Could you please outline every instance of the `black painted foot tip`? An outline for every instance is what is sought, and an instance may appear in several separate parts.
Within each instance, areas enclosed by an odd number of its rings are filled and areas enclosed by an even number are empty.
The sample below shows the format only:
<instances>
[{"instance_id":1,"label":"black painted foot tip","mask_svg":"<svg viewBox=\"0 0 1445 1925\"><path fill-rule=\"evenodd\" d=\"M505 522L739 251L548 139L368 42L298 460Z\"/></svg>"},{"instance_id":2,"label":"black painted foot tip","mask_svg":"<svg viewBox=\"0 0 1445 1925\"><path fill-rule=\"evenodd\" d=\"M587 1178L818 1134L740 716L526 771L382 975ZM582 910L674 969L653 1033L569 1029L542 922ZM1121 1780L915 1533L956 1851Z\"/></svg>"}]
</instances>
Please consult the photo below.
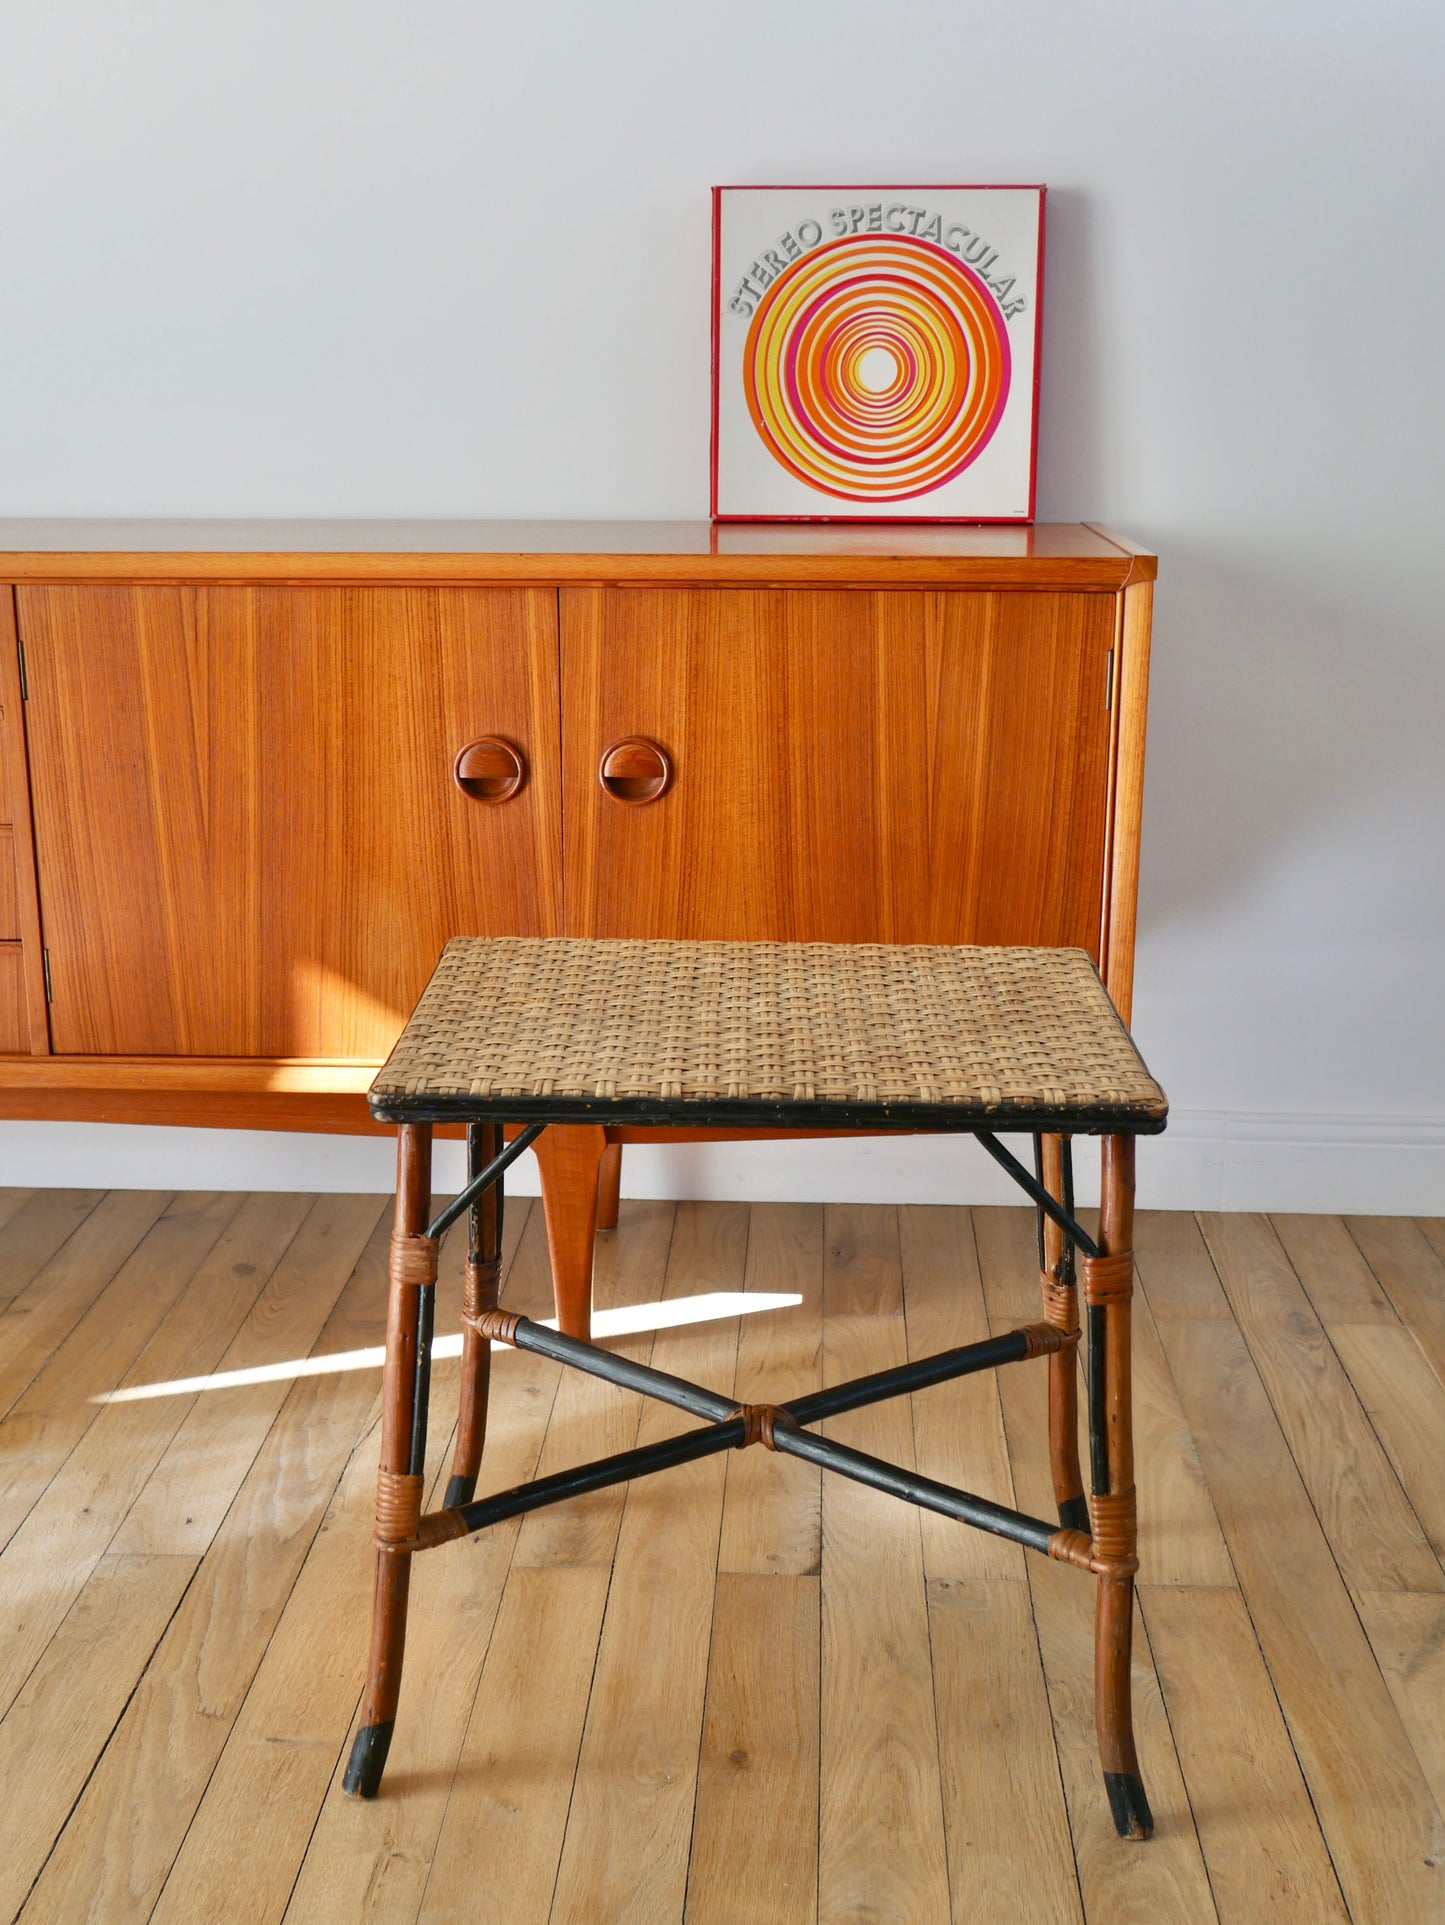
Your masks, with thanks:
<instances>
[{"instance_id":1,"label":"black painted foot tip","mask_svg":"<svg viewBox=\"0 0 1445 1925\"><path fill-rule=\"evenodd\" d=\"M1087 1536L1091 1534L1091 1524L1086 1497L1081 1494L1065 1500L1059 1504L1058 1509L1060 1524L1062 1528L1078 1531Z\"/></svg>"},{"instance_id":2,"label":"black painted foot tip","mask_svg":"<svg viewBox=\"0 0 1445 1925\"><path fill-rule=\"evenodd\" d=\"M452 1509L472 1501L475 1495L477 1478L453 1475L448 1483L443 1502L443 1509Z\"/></svg>"},{"instance_id":3,"label":"black painted foot tip","mask_svg":"<svg viewBox=\"0 0 1445 1925\"><path fill-rule=\"evenodd\" d=\"M369 1799L375 1797L379 1789L394 1728L394 1720L362 1727L355 1736L343 1783L344 1791L350 1795Z\"/></svg>"},{"instance_id":4,"label":"black painted foot tip","mask_svg":"<svg viewBox=\"0 0 1445 1925\"><path fill-rule=\"evenodd\" d=\"M1141 1781L1131 1774L1106 1772L1103 1777L1117 1834L1124 1839L1144 1840L1152 1835L1154 1827L1151 1811Z\"/></svg>"}]
</instances>

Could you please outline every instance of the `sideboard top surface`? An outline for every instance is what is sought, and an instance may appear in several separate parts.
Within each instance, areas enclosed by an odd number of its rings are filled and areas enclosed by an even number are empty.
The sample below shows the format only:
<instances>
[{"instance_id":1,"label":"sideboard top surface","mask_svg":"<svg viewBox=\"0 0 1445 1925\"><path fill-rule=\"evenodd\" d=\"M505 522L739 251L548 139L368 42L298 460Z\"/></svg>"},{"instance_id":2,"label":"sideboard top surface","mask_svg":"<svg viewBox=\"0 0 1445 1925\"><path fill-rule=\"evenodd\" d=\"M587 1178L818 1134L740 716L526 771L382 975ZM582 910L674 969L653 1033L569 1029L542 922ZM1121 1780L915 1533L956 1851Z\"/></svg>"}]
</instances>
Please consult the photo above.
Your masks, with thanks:
<instances>
[{"instance_id":1,"label":"sideboard top surface","mask_svg":"<svg viewBox=\"0 0 1445 1925\"><path fill-rule=\"evenodd\" d=\"M557 584L566 583L808 584L1116 589L1155 578L1155 558L1134 544L1089 523L1027 525L715 524L700 521L64 520L0 520L0 581L152 583L288 582Z\"/></svg>"}]
</instances>

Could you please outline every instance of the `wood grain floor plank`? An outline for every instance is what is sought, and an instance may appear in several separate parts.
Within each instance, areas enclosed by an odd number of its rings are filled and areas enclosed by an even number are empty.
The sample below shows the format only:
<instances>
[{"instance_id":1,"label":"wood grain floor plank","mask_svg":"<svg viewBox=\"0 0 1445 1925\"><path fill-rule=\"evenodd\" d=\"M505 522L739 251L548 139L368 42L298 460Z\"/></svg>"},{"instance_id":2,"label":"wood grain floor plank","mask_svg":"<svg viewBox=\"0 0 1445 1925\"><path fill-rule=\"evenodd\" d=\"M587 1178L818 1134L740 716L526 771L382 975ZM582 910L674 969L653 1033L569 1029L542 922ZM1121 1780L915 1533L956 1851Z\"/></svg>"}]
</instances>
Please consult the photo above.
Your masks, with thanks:
<instances>
[{"instance_id":1,"label":"wood grain floor plank","mask_svg":"<svg viewBox=\"0 0 1445 1925\"><path fill-rule=\"evenodd\" d=\"M120 1528L115 1549L203 1555L288 1393L292 1379L282 1376L265 1383L211 1389L188 1403L181 1423ZM282 1364L312 1356L341 1293L383 1217L379 1198L338 1194L285 1200L301 1216L292 1236L214 1368L219 1372Z\"/></svg>"},{"instance_id":2,"label":"wood grain floor plank","mask_svg":"<svg viewBox=\"0 0 1445 1925\"><path fill-rule=\"evenodd\" d=\"M1233 1586L1235 1576L1191 1432L1170 1373L1144 1290L1133 1299L1132 1336L1136 1471L1141 1565L1139 1585ZM1086 1391L1081 1382L1080 1410L1086 1409ZM1088 1465L1087 1447L1081 1449L1081 1463Z\"/></svg>"},{"instance_id":3,"label":"wood grain floor plank","mask_svg":"<svg viewBox=\"0 0 1445 1925\"><path fill-rule=\"evenodd\" d=\"M103 1405L0 1556L0 1585L14 1605L0 1629L0 1707L8 1707L43 1647L111 1544L195 1400L188 1396ZM205 1373L214 1366L291 1242L308 1207L309 1198L247 1197L203 1259L123 1378L124 1384L143 1384ZM137 1547L198 1556L205 1544L181 1542ZM302 1293L308 1307L317 1295L315 1275L306 1278Z\"/></svg>"},{"instance_id":4,"label":"wood grain floor plank","mask_svg":"<svg viewBox=\"0 0 1445 1925\"><path fill-rule=\"evenodd\" d=\"M54 1220L39 1246L47 1252L26 1286L18 1289L0 1320L0 1412L7 1414L83 1315L91 1308L173 1198L169 1192L117 1192L91 1203L97 1193L81 1193L87 1208L75 1206ZM52 1194L74 1197L76 1193L42 1193L33 1207ZM18 1282L24 1266L5 1272Z\"/></svg>"},{"instance_id":5,"label":"wood grain floor plank","mask_svg":"<svg viewBox=\"0 0 1445 1925\"><path fill-rule=\"evenodd\" d=\"M512 1564L427 1879L420 1917L429 1925L540 1925L550 1916L592 1676L588 1655L597 1651L610 1578L608 1567L598 1565L525 1567ZM479 1854L484 1854L489 1872L479 1877Z\"/></svg>"},{"instance_id":6,"label":"wood grain floor plank","mask_svg":"<svg viewBox=\"0 0 1445 1925\"><path fill-rule=\"evenodd\" d=\"M426 1555L414 1566L402 1699L382 1797L372 1804L345 1796L340 1779L356 1723L346 1733L286 1916L290 1920L412 1921L417 1917L440 1835L515 1546L518 1525L513 1521ZM541 1448L558 1366L514 1352L495 1359L487 1477L501 1488L532 1476ZM363 1679L365 1611L360 1623L345 1626L355 1692ZM449 1441L435 1454L436 1478L428 1503L438 1504L450 1461ZM455 1365L438 1378L438 1407L456 1408ZM475 1855L479 1833L469 1841Z\"/></svg>"},{"instance_id":7,"label":"wood grain floor plank","mask_svg":"<svg viewBox=\"0 0 1445 1925\"><path fill-rule=\"evenodd\" d=\"M822 1377L823 1208L813 1204L767 1203L751 1205L745 1290L800 1294L802 1302L795 1308L743 1317L740 1324L735 1385L740 1401L780 1403L821 1386ZM751 1449L728 1455L719 1570L817 1576L821 1557L821 1471L762 1449Z\"/></svg>"},{"instance_id":8,"label":"wood grain floor plank","mask_svg":"<svg viewBox=\"0 0 1445 1925\"><path fill-rule=\"evenodd\" d=\"M23 1293L60 1250L79 1225L96 1209L107 1193L91 1189L61 1188L32 1190L16 1189L4 1191L3 1222L0 1226L0 1275L5 1289L12 1297ZM169 1192L157 1199L156 1215L169 1197Z\"/></svg>"},{"instance_id":9,"label":"wood grain floor plank","mask_svg":"<svg viewBox=\"0 0 1445 1925\"><path fill-rule=\"evenodd\" d=\"M235 1193L178 1196L156 1221L106 1289L66 1337L0 1424L0 1447L8 1472L0 1491L0 1545L10 1541L55 1474L99 1416L101 1408L91 1398L118 1386L184 1293L192 1277L242 1205L242 1195Z\"/></svg>"},{"instance_id":10,"label":"wood grain floor plank","mask_svg":"<svg viewBox=\"0 0 1445 1925\"><path fill-rule=\"evenodd\" d=\"M805 1925L817 1917L819 1757L820 1581L815 1575L720 1573L717 1584L686 1910L689 1925L733 1925L741 1892L748 1893L748 1917L762 1925Z\"/></svg>"},{"instance_id":11,"label":"wood grain floor plank","mask_svg":"<svg viewBox=\"0 0 1445 1925\"><path fill-rule=\"evenodd\" d=\"M1143 1583L1134 1679L1140 1757L1160 1829L1143 1848L1113 1838L1099 1778L1091 1709L1092 1587L1086 1576L947 1526L933 1545L917 1512L833 1478L819 1478L757 1449L638 1484L605 1519L534 1540L535 1564L507 1560L503 1533L440 1549L417 1567L402 1714L382 1800L355 1805L337 1787L366 1639L378 1373L367 1370L211 1392L167 1408L168 1445L101 1412L70 1443L19 1558L0 1557L0 1656L13 1602L76 1560L86 1563L0 1727L0 1915L34 1920L357 1919L729 1918L1078 1918L1341 1917L1432 1921L1445 1912L1445 1592L1358 1584L1351 1602L1235 1309L1292 1388L1321 1480L1332 1434L1351 1478L1397 1479L1438 1549L1445 1391L1428 1363L1439 1224L1283 1217L1276 1226L1207 1220L1239 1305L1231 1304L1193 1218L1141 1217L1135 1350ZM599 1300L614 1304L720 1288L801 1291L796 1310L627 1339L666 1368L765 1401L1036 1317L1032 1212L1007 1210L968 1212L926 1209L694 1206L635 1206L599 1249ZM179 1279L157 1274L165 1197L113 1196L43 1211L39 1194L0 1209L0 1287L8 1239L27 1238L35 1271L0 1319L0 1380L20 1396L12 1443L61 1438L63 1385L88 1396L86 1327L115 1379L375 1345L384 1313L386 1220L347 1223L346 1199L318 1200L266 1278L232 1275L268 1207L260 1198ZM1041 1368L1024 1365L842 1419L864 1447L1052 1515ZM539 1359L501 1351L485 1482L526 1476L543 1434L558 1466L692 1421L653 1406L550 1411L560 1373ZM542 1316L552 1309L540 1212L518 1198L510 1210L504 1302ZM443 1477L457 1371L438 1363L429 1468ZM461 1246L445 1246L437 1327L451 1328ZM1340 1368L1313 1362L1324 1329Z\"/></svg>"},{"instance_id":12,"label":"wood grain floor plank","mask_svg":"<svg viewBox=\"0 0 1445 1925\"><path fill-rule=\"evenodd\" d=\"M1135 1252L1137 1270L1146 1281L1154 1318L1197 1318L1229 1320L1233 1317L1194 1215L1186 1212L1140 1211L1135 1221Z\"/></svg>"},{"instance_id":13,"label":"wood grain floor plank","mask_svg":"<svg viewBox=\"0 0 1445 1925\"><path fill-rule=\"evenodd\" d=\"M374 1433L369 1434L349 1462L239 1710L151 1915L158 1925L222 1917L239 1925L282 1917L356 1705L371 1587L367 1551L375 1505ZM428 1463L429 1482L437 1473L440 1451ZM266 1840L264 1854L254 1848L258 1838Z\"/></svg>"},{"instance_id":14,"label":"wood grain floor plank","mask_svg":"<svg viewBox=\"0 0 1445 1925\"><path fill-rule=\"evenodd\" d=\"M953 1911L956 1920L1028 1918L1032 1925L1082 1919L1080 1894L1028 1587L1017 1580L970 1579L930 1582L928 1596Z\"/></svg>"},{"instance_id":15,"label":"wood grain floor plank","mask_svg":"<svg viewBox=\"0 0 1445 1925\"><path fill-rule=\"evenodd\" d=\"M1437 1557L1445 1557L1445 1487L1438 1470L1445 1453L1445 1388L1370 1269L1356 1241L1337 1216L1277 1216L1271 1219L1292 1265L1321 1318L1344 1368Z\"/></svg>"},{"instance_id":16,"label":"wood grain floor plank","mask_svg":"<svg viewBox=\"0 0 1445 1925\"><path fill-rule=\"evenodd\" d=\"M1411 1330L1439 1378L1445 1384L1445 1261L1418 1225L1408 1218L1346 1217L1347 1226L1402 1321Z\"/></svg>"},{"instance_id":17,"label":"wood grain floor plank","mask_svg":"<svg viewBox=\"0 0 1445 1925\"><path fill-rule=\"evenodd\" d=\"M58 1193L46 1191L38 1192L31 1188L10 1187L0 1189L0 1231L37 1195L52 1195ZM0 1274L5 1269L3 1247L0 1247ZM101 1193L91 1193L98 1197Z\"/></svg>"},{"instance_id":18,"label":"wood grain floor plank","mask_svg":"<svg viewBox=\"0 0 1445 1925\"><path fill-rule=\"evenodd\" d=\"M1339 1566L1351 1587L1445 1591L1443 1571L1336 1354L1266 1218L1239 1214L1201 1216L1200 1223L1214 1263Z\"/></svg>"},{"instance_id":19,"label":"wood grain floor plank","mask_svg":"<svg viewBox=\"0 0 1445 1925\"><path fill-rule=\"evenodd\" d=\"M1268 1918L1346 1921L1343 1898L1243 1600L1238 1590L1167 1586L1142 1593L1141 1606L1222 1925Z\"/></svg>"},{"instance_id":20,"label":"wood grain floor plank","mask_svg":"<svg viewBox=\"0 0 1445 1925\"><path fill-rule=\"evenodd\" d=\"M940 1770L920 1529L916 1510L841 1477L830 1476L823 1486L822 1722L818 1908L821 1918L870 1917L923 1921L948 1918L950 1912ZM903 1363L907 1353L897 1215L890 1209L834 1204L825 1211L825 1382L832 1383ZM825 1433L879 1458L913 1468L913 1435L907 1400L893 1400L829 1420Z\"/></svg>"},{"instance_id":21,"label":"wood grain floor plank","mask_svg":"<svg viewBox=\"0 0 1445 1925\"><path fill-rule=\"evenodd\" d=\"M1269 1218L1283 1249L1322 1322L1328 1329L1339 1323L1397 1324L1398 1320L1393 1306L1369 1267L1357 1243L1338 1216L1276 1213Z\"/></svg>"},{"instance_id":22,"label":"wood grain floor plank","mask_svg":"<svg viewBox=\"0 0 1445 1925\"><path fill-rule=\"evenodd\" d=\"M97 1741L87 1756L76 1742L47 1758L46 1786L63 1822L172 1614L219 1519L221 1484L233 1495L256 1451L237 1453L229 1429L213 1439L207 1504L191 1506L217 1512L204 1540L198 1542L190 1516L169 1545L162 1529L142 1532L126 1556L126 1529L114 1530L132 1490L156 1457L160 1439L148 1435L145 1420L163 1406L140 1402L105 1409L57 1476L0 1563L0 1583L7 1596L23 1598L23 1615L0 1640L6 1670L15 1668L22 1634L33 1644L53 1617L60 1627L0 1728L2 1745L17 1714L25 1730L36 1677L45 1678L48 1698L71 1692L80 1702L116 1703L108 1722L92 1707L82 1729ZM195 1373L240 1317L270 1329L278 1322L259 1299L245 1306L259 1285L273 1306L290 1298L308 1322L320 1326L378 1214L376 1199L327 1199L312 1213L336 1235L350 1229L328 1286L325 1239L314 1235L297 1256L306 1268L287 1293L276 1292L278 1270L312 1204L308 1197L248 1198L130 1374L145 1376L151 1368ZM104 1692L94 1694L95 1655L88 1640L71 1635L75 1623L88 1624L130 1572L159 1574L155 1582L124 1601L128 1647L142 1656L132 1672L114 1650L105 1654ZM171 1485L166 1496L184 1513L188 1493ZM285 1385L271 1385L272 1416L285 1395ZM109 1531L109 1547L97 1564L94 1552ZM276 1334L295 1336L295 1315ZM6 1573L5 1564L19 1550L26 1555ZM100 1585L100 1603L89 1597L94 1584ZM40 1867L33 1865L20 1896ZM179 1362L167 1355L168 1336Z\"/></svg>"},{"instance_id":23,"label":"wood grain floor plank","mask_svg":"<svg viewBox=\"0 0 1445 1925\"><path fill-rule=\"evenodd\" d=\"M1070 1579L1081 1574L1039 1558L1030 1562L1030 1582L1086 1917L1110 1925L1117 1919L1211 1919L1217 1916L1199 1840L1145 1628L1136 1603L1131 1684L1134 1726L1141 1770L1155 1820L1155 1834L1146 1846L1117 1838L1109 1818L1093 1725L1093 1598Z\"/></svg>"},{"instance_id":24,"label":"wood grain floor plank","mask_svg":"<svg viewBox=\"0 0 1445 1925\"><path fill-rule=\"evenodd\" d=\"M971 1213L981 1284L990 1331L996 1334L1036 1318L1040 1306L1034 1212L1011 1207L974 1208ZM1003 1371L998 1380L1001 1385L1012 1372Z\"/></svg>"},{"instance_id":25,"label":"wood grain floor plank","mask_svg":"<svg viewBox=\"0 0 1445 1925\"><path fill-rule=\"evenodd\" d=\"M680 1918L683 1912L723 1505L724 1461L715 1456L628 1486L557 1881L552 1915L561 1922L605 1917ZM748 1234L748 1207L730 1203L679 1203L667 1267L668 1298L743 1288ZM738 1335L736 1318L660 1331L652 1353L655 1366L728 1394L734 1381ZM638 1437L644 1445L698 1426L696 1418L651 1401L644 1406Z\"/></svg>"},{"instance_id":26,"label":"wood grain floor plank","mask_svg":"<svg viewBox=\"0 0 1445 1925\"><path fill-rule=\"evenodd\" d=\"M1244 1338L1234 1324L1200 1321L1160 1324L1160 1332L1200 1453L1245 1598L1352 1916L1359 1919L1431 1920L1445 1910L1445 1842L1438 1813L1359 1622Z\"/></svg>"},{"instance_id":27,"label":"wood grain floor plank","mask_svg":"<svg viewBox=\"0 0 1445 1925\"><path fill-rule=\"evenodd\" d=\"M1363 1406L1437 1555L1445 1558L1445 1481L1440 1472L1445 1459L1445 1390L1408 1331L1394 1319L1388 1324L1336 1325L1330 1335Z\"/></svg>"},{"instance_id":28,"label":"wood grain floor plank","mask_svg":"<svg viewBox=\"0 0 1445 1925\"><path fill-rule=\"evenodd\" d=\"M540 1202L529 1199L507 1199L504 1217L504 1242L509 1245L514 1234L518 1237L516 1248L503 1277L500 1300L507 1308L540 1321L552 1317L554 1310L550 1257L547 1244L544 1213ZM500 1353L494 1348L494 1357Z\"/></svg>"},{"instance_id":29,"label":"wood grain floor plank","mask_svg":"<svg viewBox=\"0 0 1445 1925\"><path fill-rule=\"evenodd\" d=\"M920 1358L985 1338L989 1333L970 1215L965 1208L910 1206L899 1210L907 1343L910 1358ZM989 1371L931 1388L911 1399L918 1472L1006 1505L1014 1502L995 1372ZM924 1511L920 1519L926 1574L932 1579L1009 1579L1023 1581L1024 1552L1015 1544Z\"/></svg>"},{"instance_id":30,"label":"wood grain floor plank","mask_svg":"<svg viewBox=\"0 0 1445 1925\"><path fill-rule=\"evenodd\" d=\"M157 1924L223 1916L236 1921L278 1921L290 1902L324 1797L338 1775L364 1677L372 1589L377 1437L373 1428L353 1453L247 1692L153 1913ZM436 1373L426 1460L427 1489L431 1490L445 1477L455 1419L456 1371ZM436 1580L420 1561L415 1573L416 1589L426 1601ZM257 1864L251 1840L266 1838L265 1860ZM480 1544L449 1547L475 1559Z\"/></svg>"},{"instance_id":31,"label":"wood grain floor plank","mask_svg":"<svg viewBox=\"0 0 1445 1925\"><path fill-rule=\"evenodd\" d=\"M577 1371L563 1372L537 1473L543 1477L586 1460L631 1449L636 1444L644 1400ZM623 1201L617 1232L598 1241L594 1269L593 1307L600 1309L655 1302L663 1293L675 1206L670 1203ZM616 1486L529 1514L523 1521L514 1559L525 1565L592 1563L611 1566L626 1497ZM652 1351L653 1332L608 1343L617 1353L646 1363Z\"/></svg>"},{"instance_id":32,"label":"wood grain floor plank","mask_svg":"<svg viewBox=\"0 0 1445 1925\"><path fill-rule=\"evenodd\" d=\"M1438 1811L1445 1813L1445 1600L1424 1595L1374 1592L1361 1594L1358 1601L1366 1632L1424 1776L1432 1791Z\"/></svg>"},{"instance_id":33,"label":"wood grain floor plank","mask_svg":"<svg viewBox=\"0 0 1445 1925\"><path fill-rule=\"evenodd\" d=\"M104 1558L54 1635L0 1726L0 1917L13 1918L25 1899L195 1570L194 1557L112 1556Z\"/></svg>"},{"instance_id":34,"label":"wood grain floor plank","mask_svg":"<svg viewBox=\"0 0 1445 1925\"><path fill-rule=\"evenodd\" d=\"M120 1923L149 1917L338 1484L376 1403L375 1373L348 1372L300 1380L290 1386L280 1410L100 1761L27 1904L24 1918L69 1925L78 1918ZM320 1347L342 1350L377 1344L384 1332L388 1222L380 1220L323 1330ZM136 1785L145 1785L148 1795L136 1801Z\"/></svg>"},{"instance_id":35,"label":"wood grain floor plank","mask_svg":"<svg viewBox=\"0 0 1445 1925\"><path fill-rule=\"evenodd\" d=\"M387 1765L385 1796L372 1803L347 1798L340 1781L356 1724L353 1717L287 1909L286 1919L415 1920L516 1537L514 1521L418 1559L413 1569L401 1713ZM499 1349L495 1355L481 1489L506 1487L532 1476L539 1455L559 1368L525 1353ZM459 1363L449 1358L433 1363L429 1460L435 1468L427 1506L438 1505L450 1467L459 1384ZM446 1239L439 1264L438 1328L446 1326L459 1302L467 1240L461 1224ZM528 1199L519 1199L505 1212L502 1287L506 1288L529 1215ZM353 1649L358 1708L369 1625L366 1613L343 1630Z\"/></svg>"},{"instance_id":36,"label":"wood grain floor plank","mask_svg":"<svg viewBox=\"0 0 1445 1925\"><path fill-rule=\"evenodd\" d=\"M1093 1726L1094 1584L1084 1573L1032 1556L1026 1565L1085 1910L1089 1920L1214 1918L1208 1879L1149 1646L1136 1613L1131 1683L1135 1732L1142 1774L1156 1822L1155 1836L1146 1846L1116 1838L1108 1813ZM1017 1366L999 1374L1012 1475L1022 1509L1048 1518L1053 1495L1047 1444L1047 1385L1040 1372ZM1022 1292L1036 1267L1032 1221L1023 1211L1000 1209L974 1211L980 1266L987 1301L997 1329L1010 1327ZM1146 1481L1150 1468L1141 1458L1137 1474Z\"/></svg>"}]
</instances>

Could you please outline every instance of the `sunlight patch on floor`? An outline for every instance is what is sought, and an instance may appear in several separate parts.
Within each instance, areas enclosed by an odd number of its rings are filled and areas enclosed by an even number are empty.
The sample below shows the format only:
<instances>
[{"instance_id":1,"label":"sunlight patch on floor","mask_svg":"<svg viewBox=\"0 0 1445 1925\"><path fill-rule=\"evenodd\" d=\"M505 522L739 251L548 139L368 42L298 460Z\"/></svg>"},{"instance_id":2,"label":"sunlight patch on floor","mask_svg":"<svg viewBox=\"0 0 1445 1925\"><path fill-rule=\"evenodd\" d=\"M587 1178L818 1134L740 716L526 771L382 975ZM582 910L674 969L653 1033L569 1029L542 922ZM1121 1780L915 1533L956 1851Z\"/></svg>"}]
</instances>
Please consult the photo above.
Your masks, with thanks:
<instances>
[{"instance_id":1,"label":"sunlight patch on floor","mask_svg":"<svg viewBox=\"0 0 1445 1925\"><path fill-rule=\"evenodd\" d=\"M659 1302L649 1302L593 1312L592 1328L595 1339L673 1328L799 1306L803 1298L795 1293L739 1292L719 1291ZM357 1370L382 1368L385 1347L375 1347L290 1360L160 1382L127 1386L90 1398L92 1404L122 1403ZM431 1348L434 1361L461 1356L461 1332L436 1337ZM546 1319L546 1327L556 1328L555 1319ZM493 1350L509 1347L493 1343Z\"/></svg>"}]
</instances>

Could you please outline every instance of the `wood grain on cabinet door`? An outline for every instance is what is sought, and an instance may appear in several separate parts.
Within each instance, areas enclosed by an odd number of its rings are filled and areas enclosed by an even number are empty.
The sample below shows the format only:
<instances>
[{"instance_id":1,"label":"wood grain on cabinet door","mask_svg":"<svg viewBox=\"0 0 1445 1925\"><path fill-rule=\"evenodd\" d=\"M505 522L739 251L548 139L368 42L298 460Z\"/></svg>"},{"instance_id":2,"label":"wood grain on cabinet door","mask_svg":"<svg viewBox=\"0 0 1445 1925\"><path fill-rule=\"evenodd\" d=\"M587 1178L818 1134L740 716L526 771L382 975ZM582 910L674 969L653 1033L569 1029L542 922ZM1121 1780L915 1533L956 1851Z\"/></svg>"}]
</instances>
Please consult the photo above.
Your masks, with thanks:
<instances>
[{"instance_id":1,"label":"wood grain on cabinet door","mask_svg":"<svg viewBox=\"0 0 1445 1925\"><path fill-rule=\"evenodd\" d=\"M50 1049L34 859L24 722L24 685L15 624L15 596L10 586L0 587L0 1054L48 1055Z\"/></svg>"},{"instance_id":2,"label":"wood grain on cabinet door","mask_svg":"<svg viewBox=\"0 0 1445 1925\"><path fill-rule=\"evenodd\" d=\"M42 910L51 968L56 1052L378 1059L385 1054L449 936L460 933L557 933L561 899L556 599L549 590L278 588L21 588L19 598L29 677L28 713ZM479 736L500 735L522 751L528 775L519 793L500 805L472 800L452 780L458 749Z\"/></svg>"},{"instance_id":3,"label":"wood grain on cabinet door","mask_svg":"<svg viewBox=\"0 0 1445 1925\"><path fill-rule=\"evenodd\" d=\"M1099 955L1109 758L1106 676L1117 605L1112 595L1040 593L568 589L561 591L568 932L604 936L1079 945ZM598 758L624 736L653 740L672 761L672 781L656 802L624 807L601 789Z\"/></svg>"}]
</instances>

